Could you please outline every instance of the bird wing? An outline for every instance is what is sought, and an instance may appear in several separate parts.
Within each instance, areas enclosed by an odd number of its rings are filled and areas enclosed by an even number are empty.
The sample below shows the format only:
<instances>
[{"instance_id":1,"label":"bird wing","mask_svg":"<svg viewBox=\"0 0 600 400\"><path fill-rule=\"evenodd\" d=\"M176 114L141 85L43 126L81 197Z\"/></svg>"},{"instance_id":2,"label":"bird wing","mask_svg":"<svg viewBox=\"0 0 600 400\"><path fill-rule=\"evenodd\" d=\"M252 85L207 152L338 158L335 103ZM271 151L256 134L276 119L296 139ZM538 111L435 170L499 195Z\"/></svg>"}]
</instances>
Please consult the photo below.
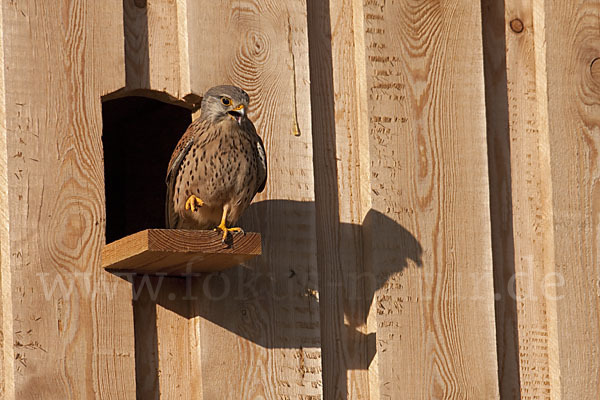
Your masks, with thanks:
<instances>
[{"instance_id":1,"label":"bird wing","mask_svg":"<svg viewBox=\"0 0 600 400\"><path fill-rule=\"evenodd\" d=\"M257 167L258 169L258 187L255 193L259 193L263 191L265 187L267 178L267 162L266 153L263 142L261 138L258 134L255 128L253 123L249 120L250 124L251 130L256 139L256 143L258 159Z\"/></svg>"},{"instance_id":2,"label":"bird wing","mask_svg":"<svg viewBox=\"0 0 600 400\"><path fill-rule=\"evenodd\" d=\"M262 139L259 136L257 144L260 164L259 165L260 172L259 173L260 178L264 176L258 188L257 193L259 193L263 191L265 187L268 173L267 166L267 162L266 153Z\"/></svg>"},{"instance_id":3,"label":"bird wing","mask_svg":"<svg viewBox=\"0 0 600 400\"><path fill-rule=\"evenodd\" d=\"M166 181L167 189L165 205L165 210L166 228L177 228L179 221L179 215L175 212L173 204L173 198L176 180L181 164L195 141L206 130L205 121L195 120L181 137L172 154L167 171Z\"/></svg>"}]
</instances>

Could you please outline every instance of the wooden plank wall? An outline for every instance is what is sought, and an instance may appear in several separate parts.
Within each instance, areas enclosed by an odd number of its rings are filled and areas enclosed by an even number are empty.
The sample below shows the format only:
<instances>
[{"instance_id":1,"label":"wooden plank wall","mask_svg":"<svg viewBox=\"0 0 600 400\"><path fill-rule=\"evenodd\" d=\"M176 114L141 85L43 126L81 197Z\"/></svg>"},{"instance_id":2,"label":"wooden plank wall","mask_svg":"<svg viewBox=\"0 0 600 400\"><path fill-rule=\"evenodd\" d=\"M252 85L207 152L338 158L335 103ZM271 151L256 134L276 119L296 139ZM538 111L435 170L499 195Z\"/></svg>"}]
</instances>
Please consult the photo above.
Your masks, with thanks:
<instances>
[{"instance_id":1,"label":"wooden plank wall","mask_svg":"<svg viewBox=\"0 0 600 400\"><path fill-rule=\"evenodd\" d=\"M377 354L369 369L372 398L447 398L451 397L494 398L498 396L494 332L492 272L482 56L480 11L478 3L460 0L440 2L367 2L354 13L364 31L368 143L360 143L369 150L367 182L360 185L368 191L370 209L363 223L365 270L374 276L366 293L374 293L366 326L376 332ZM412 360L409 368L397 364L398 359Z\"/></svg>"},{"instance_id":2,"label":"wooden plank wall","mask_svg":"<svg viewBox=\"0 0 600 400\"><path fill-rule=\"evenodd\" d=\"M219 3L187 4L190 53L190 63L194 72L191 86L205 89L217 83L228 82L245 88L252 99L249 112L268 149L269 179L265 191L257 197L244 222L247 228L261 232L264 244L262 257L245 268L239 267L213 279L209 276L199 282L212 293L221 294L226 282L231 282L231 295L220 301L215 301L200 292L194 313L199 319L199 335L202 365L203 398L248 398L319 399L322 393L320 328L316 248L310 90L306 3L301 0L282 2L262 0L247 0L232 3L226 7Z\"/></svg>"},{"instance_id":3,"label":"wooden plank wall","mask_svg":"<svg viewBox=\"0 0 600 400\"><path fill-rule=\"evenodd\" d=\"M544 31L534 24L534 2L506 1L505 8L498 6L498 2L484 2L487 32L488 112L492 177L492 196L496 201L494 211L500 214L495 219L496 291L502 295L497 307L500 380L502 397L528 399L553 393L556 389L550 379L550 358L548 313L550 305L540 285L553 269L551 258L552 240L550 192L550 171L547 155L547 137L542 133L547 131L547 116L543 104L545 97L545 62L540 43L545 39L539 33ZM498 40L493 41L494 34Z\"/></svg>"},{"instance_id":4,"label":"wooden plank wall","mask_svg":"<svg viewBox=\"0 0 600 400\"><path fill-rule=\"evenodd\" d=\"M115 93L111 94L110 98L126 95L138 94L181 105L187 107L198 106L199 99L190 85L191 67L189 60L189 54L186 0L169 1L165 0L123 0L123 17L125 41L126 85L123 89Z\"/></svg>"},{"instance_id":5,"label":"wooden plank wall","mask_svg":"<svg viewBox=\"0 0 600 400\"><path fill-rule=\"evenodd\" d=\"M480 36L479 6L471 2L405 4L377 1L357 2L309 2L311 54L315 54L312 72L315 140L315 167L321 286L321 313L324 367L324 393L326 398L493 398L498 396L496 365L488 185L485 128L483 69L481 43L466 38ZM462 233L453 237L451 226L461 226ZM398 363L399 359L411 360L408 364ZM470 189L455 191L458 186Z\"/></svg>"},{"instance_id":6,"label":"wooden plank wall","mask_svg":"<svg viewBox=\"0 0 600 400\"><path fill-rule=\"evenodd\" d=\"M553 263L555 270L549 285L550 296L555 295L554 306L549 314L551 357L551 379L558 392L556 396L564 399L595 398L600 392L600 240L600 83L600 0L569 2L553 0L545 2L543 12L536 7L534 17L539 18L545 34L546 52L547 112L549 145L547 149L551 175L552 223L554 246Z\"/></svg>"},{"instance_id":7,"label":"wooden plank wall","mask_svg":"<svg viewBox=\"0 0 600 400\"><path fill-rule=\"evenodd\" d=\"M120 1L110 0L99 3L63 2L40 2L32 0L15 2L3 1L1 26L3 55L2 72L2 203L9 206L2 209L2 334L3 338L2 399L66 399L135 397L133 322L130 308L131 290L129 283L104 272L100 267L100 252L104 242L104 200L101 134L102 130L101 96L124 86L122 5Z\"/></svg>"},{"instance_id":8,"label":"wooden plank wall","mask_svg":"<svg viewBox=\"0 0 600 400\"><path fill-rule=\"evenodd\" d=\"M250 114L268 149L270 182L247 214L244 228L261 232L265 246L260 260L224 273L187 280L165 279L151 283L163 285L156 299L144 289L135 307L136 323L145 327L136 331L136 349L144 366L138 366L138 398L239 398L243 392L243 398L320 398L322 390L314 199L306 5L302 0L283 3L261 0L241 1L224 6L218 2L198 2L149 0L145 2L124 1L127 62L132 61L135 66L127 69L127 88L117 96L147 90L166 92L162 99L180 99L188 90L183 86L167 86L169 82L184 82L188 71L189 93L200 94L212 86L227 83L242 86L251 96ZM177 40L167 26L184 30L183 39ZM175 52L179 54L179 68L172 66ZM194 381L194 387L180 383Z\"/></svg>"},{"instance_id":9,"label":"wooden plank wall","mask_svg":"<svg viewBox=\"0 0 600 400\"><path fill-rule=\"evenodd\" d=\"M334 2L309 0L308 5L309 27L309 44L311 64L311 95L313 114L313 148L315 172L315 189L318 245L317 258L319 267L321 328L323 361L324 398L370 398L368 368L374 353L375 333L368 334L366 323L367 307L364 297L364 273L361 223L365 216L359 176L367 170L360 168L361 160L369 152L361 152L360 142L361 104L358 100L361 67L356 61L353 9L352 1Z\"/></svg>"},{"instance_id":10,"label":"wooden plank wall","mask_svg":"<svg viewBox=\"0 0 600 400\"><path fill-rule=\"evenodd\" d=\"M0 397L8 399L50 398L317 399L515 398L592 399L600 390L599 372L600 170L598 166L600 74L599 1L515 0L473 2L468 0L312 0L274 1L112 0L92 5L67 2L48 3L3 1L0 10L0 312ZM100 270L99 251L104 242L104 208L101 100L137 93L195 109L204 90L219 83L239 84L251 95L250 115L266 143L270 171L267 187L247 212L242 225L263 235L263 257L227 272L190 278L139 278L132 284Z\"/></svg>"},{"instance_id":11,"label":"wooden plank wall","mask_svg":"<svg viewBox=\"0 0 600 400\"><path fill-rule=\"evenodd\" d=\"M482 2L482 23L484 54L484 65L486 84L486 106L489 174L490 178L490 200L492 231L492 243L494 266L494 282L496 297L496 340L498 352L498 368L501 398L514 399L519 397L520 383L518 334L516 303L509 293L515 293L515 266L512 209L511 158L510 135L508 117L507 68L505 29L505 6L503 2L490 0Z\"/></svg>"},{"instance_id":12,"label":"wooden plank wall","mask_svg":"<svg viewBox=\"0 0 600 400\"><path fill-rule=\"evenodd\" d=\"M598 224L596 214L600 204L598 193L598 148L599 80L593 66L600 53L599 20L600 2L521 1L505 0L505 8L493 1L483 1L488 111L491 161L492 212L495 216L494 244L496 290L501 299L497 307L498 342L501 397L522 399L595 398L599 390L598 375L598 277L600 273Z\"/></svg>"}]
</instances>

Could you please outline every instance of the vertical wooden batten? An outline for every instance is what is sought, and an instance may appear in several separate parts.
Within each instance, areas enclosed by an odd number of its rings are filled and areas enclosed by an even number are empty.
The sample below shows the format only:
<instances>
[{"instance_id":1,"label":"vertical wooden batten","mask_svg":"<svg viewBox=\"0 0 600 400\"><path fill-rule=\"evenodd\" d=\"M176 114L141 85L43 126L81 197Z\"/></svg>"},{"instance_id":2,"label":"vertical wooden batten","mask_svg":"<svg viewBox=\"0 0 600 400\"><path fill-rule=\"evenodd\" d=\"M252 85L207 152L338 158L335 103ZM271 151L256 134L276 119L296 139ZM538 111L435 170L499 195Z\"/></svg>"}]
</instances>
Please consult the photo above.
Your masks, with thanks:
<instances>
[{"instance_id":1,"label":"vertical wooden batten","mask_svg":"<svg viewBox=\"0 0 600 400\"><path fill-rule=\"evenodd\" d=\"M8 135L6 121L6 93L5 84L4 35L5 27L3 15L3 7L0 7L0 315L1 321L0 334L0 398L14 399L15 395L14 372L14 362L15 356L13 344L14 338L12 296L11 248L10 233L10 223L9 178Z\"/></svg>"},{"instance_id":2,"label":"vertical wooden batten","mask_svg":"<svg viewBox=\"0 0 600 400\"><path fill-rule=\"evenodd\" d=\"M269 179L265 190L247 212L242 225L248 230L260 231L263 238L263 257L223 273L176 280L165 278L157 297L144 290L136 304L136 350L140 353L157 355L138 358L149 362L149 367L138 366L138 377L145 381L137 396L162 396L186 398L238 398L243 393L245 397L318 398L322 391L315 225L306 4L300 0L282 3L265 0L246 0L229 3L184 1L128 1L124 4L128 87L113 96L141 93L179 104L195 102L210 87L220 84L235 84L246 90L251 98L249 114L265 142L269 165ZM185 353L178 358L171 349ZM192 388L180 382L195 382Z\"/></svg>"},{"instance_id":3,"label":"vertical wooden batten","mask_svg":"<svg viewBox=\"0 0 600 400\"><path fill-rule=\"evenodd\" d=\"M241 225L261 233L263 240L263 255L247 265L230 270L221 275L202 278L197 282L197 294L202 286L219 295L227 287L230 295L222 299L199 295L194 313L197 317L202 365L215 365L202 370L203 393L206 398L249 398L320 398L322 394L322 377L318 280L317 273L311 113L306 4L303 0L276 2L265 0L242 0L223 6L219 3L187 3L187 9L192 87L209 87L215 84L232 83L244 88L251 97L249 114L265 142L269 166L269 177L264 192L258 196L245 215Z\"/></svg>"},{"instance_id":4,"label":"vertical wooden batten","mask_svg":"<svg viewBox=\"0 0 600 400\"><path fill-rule=\"evenodd\" d=\"M130 309L122 306L131 300L130 284L103 271L100 266L100 251L104 241L104 206L101 131L101 96L124 86L122 4L118 0L90 4L25 2L2 2L2 112L1 117L2 201L7 207L2 207L2 261L3 373L3 398L33 399L38 398L78 399L83 398L130 398L135 397L133 321Z\"/></svg>"},{"instance_id":5,"label":"vertical wooden batten","mask_svg":"<svg viewBox=\"0 0 600 400\"><path fill-rule=\"evenodd\" d=\"M123 19L125 40L126 86L107 96L106 100L133 95L144 96L193 109L197 109L203 92L207 87L192 87L190 79L195 68L190 63L189 31L187 26L188 12L187 0L123 0Z\"/></svg>"},{"instance_id":6,"label":"vertical wooden batten","mask_svg":"<svg viewBox=\"0 0 600 400\"><path fill-rule=\"evenodd\" d=\"M187 296L186 282L178 278L167 278L163 276L157 279L139 278L134 281L133 313L135 317L136 375L138 382L137 389L137 398L163 398L202 399L201 370L197 346L192 346L193 330L196 325L191 316L191 303ZM207 86L194 91L190 85L190 70L188 48L189 33L187 27L187 0L124 0L122 3L126 81L124 86L104 98L106 100L135 95L148 97L192 109L199 108L200 96ZM195 382L191 385L182 385L181 382ZM174 150L165 148L165 153Z\"/></svg>"},{"instance_id":7,"label":"vertical wooden batten","mask_svg":"<svg viewBox=\"0 0 600 400\"><path fill-rule=\"evenodd\" d=\"M572 399L595 398L600 391L600 305L599 289L600 281L600 79L594 66L600 56L600 0L572 2L545 0L542 8L538 6L534 17L540 19L545 38L539 45L545 45L544 57L547 85L546 100L539 106L546 106L549 146L545 149L550 167L551 181L546 190L551 191L553 255L552 260L555 270L546 282L549 298L554 307L548 313L550 331L549 346L556 354L551 353L550 380L560 390L553 398Z\"/></svg>"},{"instance_id":8,"label":"vertical wooden batten","mask_svg":"<svg viewBox=\"0 0 600 400\"><path fill-rule=\"evenodd\" d=\"M363 222L363 248L365 271L372 279L366 282L366 301L372 298L366 329L376 334L377 353L369 369L371 398L497 398L498 394L489 202L489 192L480 9L479 2L457 0L441 2L365 2L360 13L364 29L367 104L368 138L360 144L362 150L368 149L368 181L360 183L370 197L372 211ZM385 225L387 219L394 222L395 231Z\"/></svg>"},{"instance_id":9,"label":"vertical wooden batten","mask_svg":"<svg viewBox=\"0 0 600 400\"><path fill-rule=\"evenodd\" d=\"M371 397L367 371L375 353L375 333L368 334L366 322L368 308L364 283L366 277L363 262L362 223L370 208L364 206L370 202L370 191L361 191L361 172L369 168L368 146L361 150L361 141L368 132L359 123L364 117L359 98L364 77L364 46L360 37L362 28L356 31L354 13L363 9L349 1L308 1L309 31L309 45L311 65L311 92L313 115L313 162L315 170L315 191L317 224L321 325L323 364L324 398L337 398L358 399Z\"/></svg>"},{"instance_id":10,"label":"vertical wooden batten","mask_svg":"<svg viewBox=\"0 0 600 400\"><path fill-rule=\"evenodd\" d=\"M505 3L493 0L484 0L482 4L482 17L484 64L486 88L486 109L489 171L490 181L490 202L494 272L494 282L496 297L496 328L499 383L501 398L513 399L520 397L520 382L517 307L516 299L511 294L515 293L515 247L513 235L513 217L511 156L507 83L507 62L505 30Z\"/></svg>"},{"instance_id":11,"label":"vertical wooden batten","mask_svg":"<svg viewBox=\"0 0 600 400\"><path fill-rule=\"evenodd\" d=\"M600 174L598 166L598 101L600 94L598 79L593 77L592 66L600 51L598 28L600 3L596 1L571 2L506 0L501 17L505 28L507 132L509 140L493 150L509 156L510 162L500 158L496 164L498 176L506 169L510 172L508 197L499 202L499 214L511 220L498 219L495 223L510 227L495 238L498 251L507 243L514 244L495 254L504 261L496 264L501 302L497 318L499 326L516 328L517 332L504 331L504 347L499 349L508 369L501 368L500 380L502 397L530 399L594 398L598 392L598 312L600 308L596 291L599 276L597 206L600 202L596 183ZM486 48L488 55L504 51L504 46ZM499 108L488 107L488 113L498 114ZM488 86L497 95L502 88Z\"/></svg>"},{"instance_id":12,"label":"vertical wooden batten","mask_svg":"<svg viewBox=\"0 0 600 400\"><path fill-rule=\"evenodd\" d=\"M499 32L488 32L488 46L486 50L489 59L505 57L503 81L498 81L498 77L488 76L488 89L492 103L488 108L488 118L494 125L489 127L491 152L497 156L492 165L492 175L497 176L492 194L497 194L495 229L496 283L498 293L497 320L501 342L499 347L501 364L500 382L502 396L509 398L520 397L527 399L539 396L556 396L558 392L557 381L551 378L552 359L556 348L551 340L553 329L553 302L548 300L545 284L554 271L554 251L552 226L550 162L548 156L548 120L546 98L545 31L542 2L506 0L504 10L497 7L489 11L489 17L500 21L504 29ZM502 35L501 46L493 46L493 35Z\"/></svg>"}]
</instances>

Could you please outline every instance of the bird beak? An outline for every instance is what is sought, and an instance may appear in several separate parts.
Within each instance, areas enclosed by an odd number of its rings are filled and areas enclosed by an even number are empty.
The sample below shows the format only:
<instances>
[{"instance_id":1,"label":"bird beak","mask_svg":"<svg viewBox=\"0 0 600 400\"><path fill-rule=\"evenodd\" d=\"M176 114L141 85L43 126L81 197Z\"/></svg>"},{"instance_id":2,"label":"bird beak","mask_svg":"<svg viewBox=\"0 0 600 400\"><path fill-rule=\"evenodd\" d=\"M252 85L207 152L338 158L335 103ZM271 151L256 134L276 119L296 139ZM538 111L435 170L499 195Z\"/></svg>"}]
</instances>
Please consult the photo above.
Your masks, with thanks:
<instances>
[{"instance_id":1,"label":"bird beak","mask_svg":"<svg viewBox=\"0 0 600 400\"><path fill-rule=\"evenodd\" d=\"M242 104L240 104L234 108L233 107L233 111L235 111L239 113L243 117L245 116L246 112L245 106Z\"/></svg>"},{"instance_id":2,"label":"bird beak","mask_svg":"<svg viewBox=\"0 0 600 400\"><path fill-rule=\"evenodd\" d=\"M227 112L233 120L237 122L240 126L242 124L242 120L245 116L246 114L246 110L244 105L243 104L239 104L239 105Z\"/></svg>"}]
</instances>

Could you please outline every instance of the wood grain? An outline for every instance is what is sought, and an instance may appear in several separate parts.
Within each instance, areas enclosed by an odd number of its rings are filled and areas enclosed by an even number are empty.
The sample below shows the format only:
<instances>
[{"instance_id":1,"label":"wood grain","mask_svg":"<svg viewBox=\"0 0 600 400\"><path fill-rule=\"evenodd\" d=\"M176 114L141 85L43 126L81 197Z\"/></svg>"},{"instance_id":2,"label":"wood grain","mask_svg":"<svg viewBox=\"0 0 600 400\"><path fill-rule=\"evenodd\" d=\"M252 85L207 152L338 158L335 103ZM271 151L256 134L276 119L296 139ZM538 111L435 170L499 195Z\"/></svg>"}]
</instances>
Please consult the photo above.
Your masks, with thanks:
<instances>
[{"instance_id":1,"label":"wood grain","mask_svg":"<svg viewBox=\"0 0 600 400\"><path fill-rule=\"evenodd\" d=\"M363 207L362 195L370 196L360 191L360 153L368 153L368 148L360 149L360 103L357 98L359 82L366 78L357 65L357 54L363 42L355 37L352 1L318 1L308 1L309 33L309 45L311 65L311 95L313 110L313 131L319 133L313 136L313 161L315 168L315 189L317 225L321 329L323 360L323 386L324 398L339 399L369 399L368 365L374 349L369 349L369 343L374 344L374 334L368 335L366 327L366 305L363 278L361 225L367 211Z\"/></svg>"},{"instance_id":2,"label":"wood grain","mask_svg":"<svg viewBox=\"0 0 600 400\"><path fill-rule=\"evenodd\" d=\"M3 398L29 399L48 398L74 399L89 398L115 399L135 397L133 318L127 306L131 300L130 284L103 271L100 265L100 253L104 240L104 201L101 135L101 96L124 86L122 6L120 0L97 3L19 1L2 3L3 91L2 136L3 171L2 192L7 196L8 208L3 210L2 230L3 354L13 354L12 360L4 359L3 379L12 379L4 385Z\"/></svg>"},{"instance_id":3,"label":"wood grain","mask_svg":"<svg viewBox=\"0 0 600 400\"><path fill-rule=\"evenodd\" d=\"M508 29L505 17L505 3L493 0L484 0L482 6L483 42L486 89L486 106L489 174L490 178L490 200L492 231L492 243L494 266L494 282L496 297L496 324L500 394L500 398L513 399L520 398L520 369L519 342L515 277L515 251L513 221L513 203L511 157L511 134L509 126L509 105L507 81L507 62L505 28Z\"/></svg>"},{"instance_id":4,"label":"wood grain","mask_svg":"<svg viewBox=\"0 0 600 400\"><path fill-rule=\"evenodd\" d=\"M152 98L196 110L200 106L201 93L192 89L190 85L190 73L187 20L187 0L149 0L143 1L123 0L123 20L125 32L126 86L117 91L106 96L107 100L125 96L138 95Z\"/></svg>"},{"instance_id":5,"label":"wood grain","mask_svg":"<svg viewBox=\"0 0 600 400\"><path fill-rule=\"evenodd\" d=\"M600 166L598 154L600 147L600 81L592 75L592 63L600 56L600 2L596 0L575 2L546 1L542 10L540 4L534 3L534 27L543 26L545 50L547 92L546 93L549 143L548 152L552 182L546 189L551 191L554 248L553 259L556 275L550 276L546 284L554 309L549 309L549 347L558 347L557 354L551 360L550 368L552 384L560 387L559 398L568 399L595 398L600 390L600 360L597 356L600 352L600 299L599 295L600 258Z\"/></svg>"},{"instance_id":6,"label":"wood grain","mask_svg":"<svg viewBox=\"0 0 600 400\"><path fill-rule=\"evenodd\" d=\"M195 332L196 324L190 313L191 307L190 293L188 287L191 287L191 277L187 277L185 281L181 279L138 275L134 281L134 305L136 328L136 357L137 399L202 399L202 379L197 336Z\"/></svg>"},{"instance_id":7,"label":"wood grain","mask_svg":"<svg viewBox=\"0 0 600 400\"><path fill-rule=\"evenodd\" d=\"M421 1L388 2L375 0L356 4L363 23L367 85L364 94L367 103L368 141L359 144L368 148L368 180L360 183L369 195L372 209L380 213L366 216L363 226L365 272L370 279L365 281L365 293L373 293L367 325L367 331L376 333L377 353L369 369L371 398L415 399L444 398L498 398L498 391L489 202L480 9L479 2L460 0L439 2ZM389 228L382 228L385 218L391 219L404 234L389 235Z\"/></svg>"},{"instance_id":8,"label":"wood grain","mask_svg":"<svg viewBox=\"0 0 600 400\"><path fill-rule=\"evenodd\" d=\"M13 324L12 288L10 229L9 206L9 173L8 136L6 130L6 95L4 69L5 64L4 53L4 28L3 7L0 7L0 56L0 104L0 319L0 394L0 398L13 399L15 395L14 374L14 364L15 354L13 346L14 341Z\"/></svg>"},{"instance_id":9,"label":"wood grain","mask_svg":"<svg viewBox=\"0 0 600 400\"><path fill-rule=\"evenodd\" d=\"M269 178L265 190L248 210L242 222L244 227L261 233L264 245L262 256L249 263L247 268L238 267L198 283L198 291L205 284L215 293L220 293L227 282L230 295L220 300L199 297L194 313L199 319L202 365L213 366L202 369L203 395L207 398L237 399L266 398L297 399L320 399L322 394L319 314L312 153L311 107L310 101L306 1L240 0L223 7L219 2L188 3L187 8L192 88L205 88L222 83L233 83L245 89L251 97L249 114L265 142L269 165ZM228 382L225 388L220 382Z\"/></svg>"},{"instance_id":10,"label":"wood grain","mask_svg":"<svg viewBox=\"0 0 600 400\"><path fill-rule=\"evenodd\" d=\"M250 115L266 143L269 158L270 178L278 183L268 188L259 200L278 199L282 201L256 207L248 212L246 228L256 228L269 243L262 258L250 264L253 269L235 269L215 278L198 278L191 297L199 299L189 318L187 312L171 312L178 300L157 308L153 331L158 335L157 385L148 385L147 395L156 396L174 384L202 376L201 394L190 390L178 392L184 398L239 398L241 392L250 397L260 394L274 396L320 396L321 384L316 272L312 170L308 60L306 32L306 4L299 0L283 4L267 0L236 2L226 8L219 3L150 0L146 10L134 10L135 4L126 3L127 60L134 63L128 71L128 87L132 75L144 89L161 90L152 69L153 64L167 76L176 69L170 66L175 58L165 59L166 49L161 44L153 50L153 43L173 43L171 32L159 33L177 24L179 53L179 76L183 87L187 70L191 94L200 94L212 86L224 83L238 84L251 95ZM161 349L177 348L179 339L161 331L167 324L183 332L190 321L194 327L195 346L203 365L222 365L223 359L230 360L230 368L201 368L192 362L188 368L177 368ZM218 303L204 296L204 287L217 289L222 279L227 279L238 295ZM283 325L284 329L266 336L244 328L247 317L243 316L250 309L255 310L259 322L266 330ZM144 331L136 329L137 343L150 346L138 350L153 351L154 340L145 340ZM272 282L255 297L254 280ZM172 93L162 100L176 102L181 101ZM160 3L167 11L152 16ZM114 96L137 93L135 89L115 93ZM150 306L140 299L136 306L146 310ZM155 26L160 19L174 21L166 25ZM244 346L244 358L237 355L238 346ZM219 382L231 382L226 393ZM178 375L158 374L166 368ZM145 47L143 32L147 32L148 51ZM180 91L188 103L194 99ZM291 270L296 278L290 279Z\"/></svg>"},{"instance_id":11,"label":"wood grain","mask_svg":"<svg viewBox=\"0 0 600 400\"><path fill-rule=\"evenodd\" d=\"M552 219L550 183L550 166L548 156L548 137L542 133L548 130L548 118L546 110L546 82L544 46L544 24L537 17L542 10L532 1L509 1L503 10L496 6L494 11L503 25L501 46L485 49L488 53L503 58L506 48L504 82L488 81L488 88L496 102L505 101L505 106L488 107L488 113L498 115L488 120L497 125L488 129L494 137L491 142L497 157L492 165L496 168L497 184L499 213L503 216L496 219L496 231L502 231L494 238L496 242L498 308L499 348L501 393L503 398L550 398L558 395L557 381L551 375L551 363L557 349L550 339L552 331L552 304L548 304L546 282L554 271ZM497 96L504 90L505 96Z\"/></svg>"},{"instance_id":12,"label":"wood grain","mask_svg":"<svg viewBox=\"0 0 600 400\"><path fill-rule=\"evenodd\" d=\"M151 274L169 274L176 275L219 271L237 265L261 254L261 234L252 233L234 235L230 246L223 245L220 233L209 231L195 231L160 229L148 229L123 238L104 247L102 251L102 265L105 269L115 271L124 271Z\"/></svg>"},{"instance_id":13,"label":"wood grain","mask_svg":"<svg viewBox=\"0 0 600 400\"><path fill-rule=\"evenodd\" d=\"M572 3L506 0L502 17L505 26L507 115L511 147L503 152L510 156L510 164L502 166L510 171L509 203L505 204L504 215L511 219L512 228L496 239L505 242L514 242L513 253L504 254L505 265L497 265L498 275L505 286L500 288L504 310L514 307L517 314L505 313L504 326L518 326L518 331L512 339L506 330L505 360L511 357L511 340L517 340L518 360L518 377L513 377L513 371L503 369L500 378L502 397L527 399L592 398L598 393L597 358L589 355L599 352L596 345L599 332L597 325L599 304L595 291L599 271L596 209L600 202L595 185L600 171L597 165L599 87L593 76L593 63L600 52L598 31L600 3L595 1ZM512 263L514 268L505 268Z\"/></svg>"},{"instance_id":14,"label":"wood grain","mask_svg":"<svg viewBox=\"0 0 600 400\"><path fill-rule=\"evenodd\" d=\"M185 398L238 398L242 392L248 398L261 394L266 397L306 396L316 398L321 394L321 377L315 248L312 155L305 2L296 1L285 4L265 0L235 2L229 8L217 3L149 1L143 11L131 1L125 3L126 46L128 67L128 83L144 89L162 90L156 78L164 76L163 85L173 98L161 98L171 102L180 101L186 90L171 94L166 78L176 71L172 64L178 59L180 85L184 88L186 69L189 73L190 93L202 93L215 84L232 83L243 87L251 96L250 115L268 147L270 178L275 181L248 212L246 225L261 231L266 244L265 255L245 268L237 268L224 274L201 277L190 281L189 298L164 302L141 297L136 304L136 310L155 310L155 318L142 322L146 328L136 329L137 352L156 350L158 367L142 394L153 398L167 392ZM190 326L191 360L201 359L202 366L218 366L200 369L200 364L175 365L167 349L180 347L179 339L169 329L185 334ZM205 288L215 294L223 280L229 282L231 291L238 294L218 301L205 296ZM196 391L186 388L175 390L176 381L203 381ZM164 55L173 50L174 36L169 29L177 25L179 49L169 58ZM261 329L247 329L249 314L253 315ZM259 294L252 283L262 282ZM175 281L165 279L164 284L177 285ZM151 373L143 367L137 374ZM230 383L225 392L221 382ZM190 309L190 298L197 299ZM268 199L278 199L272 202L259 202ZM271 330L277 326L277 334Z\"/></svg>"},{"instance_id":15,"label":"wood grain","mask_svg":"<svg viewBox=\"0 0 600 400\"><path fill-rule=\"evenodd\" d=\"M170 0L47 3L24 0L0 5L0 356L0 399L60 398L307 399L523 398L576 399L595 398L600 390L600 300L600 171L598 152L600 145L600 1L513 0L481 2L493 24L484 26L488 95L486 130L480 5L473 1L293 0L241 0L229 3ZM219 269L232 262L245 264L228 270L178 278L121 275L122 279L101 269L105 217L101 100L138 93L195 109L203 91L220 82L238 84L251 94L250 114L266 143L270 169L269 183L243 218L242 226L262 233L264 253L250 261L235 256L258 254L259 236L236 237L233 249L223 249L216 233L147 230L106 248L102 260L122 270L137 266L175 273L199 252L210 252ZM492 282L492 249L494 253L495 291Z\"/></svg>"}]
</instances>

